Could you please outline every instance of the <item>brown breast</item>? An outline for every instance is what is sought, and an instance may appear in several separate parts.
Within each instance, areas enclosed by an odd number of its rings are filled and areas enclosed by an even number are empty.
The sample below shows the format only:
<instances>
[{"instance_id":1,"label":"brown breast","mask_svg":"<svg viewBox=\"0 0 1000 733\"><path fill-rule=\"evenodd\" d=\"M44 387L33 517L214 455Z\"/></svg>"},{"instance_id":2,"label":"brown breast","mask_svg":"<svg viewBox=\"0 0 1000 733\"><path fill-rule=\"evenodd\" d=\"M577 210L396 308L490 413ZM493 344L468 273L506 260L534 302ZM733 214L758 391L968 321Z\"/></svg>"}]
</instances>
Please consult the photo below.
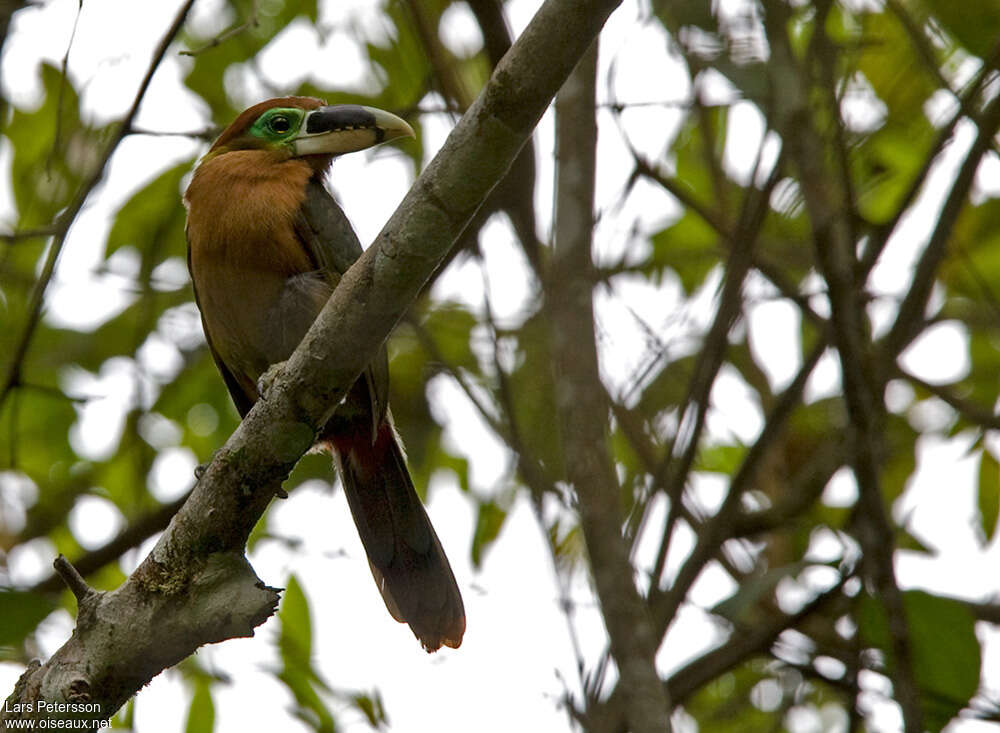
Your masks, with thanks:
<instances>
[{"instance_id":1,"label":"brown breast","mask_svg":"<svg viewBox=\"0 0 1000 733\"><path fill-rule=\"evenodd\" d=\"M307 162L269 151L243 150L225 153L205 160L196 170L185 196L191 271L207 334L220 358L242 384L253 383L270 364L288 357L290 335L275 327L284 325L279 312L288 309L286 289L316 267L295 233L294 222L303 201L307 182L314 171ZM323 301L319 296L297 305L312 312L297 319L311 322Z\"/></svg>"}]
</instances>

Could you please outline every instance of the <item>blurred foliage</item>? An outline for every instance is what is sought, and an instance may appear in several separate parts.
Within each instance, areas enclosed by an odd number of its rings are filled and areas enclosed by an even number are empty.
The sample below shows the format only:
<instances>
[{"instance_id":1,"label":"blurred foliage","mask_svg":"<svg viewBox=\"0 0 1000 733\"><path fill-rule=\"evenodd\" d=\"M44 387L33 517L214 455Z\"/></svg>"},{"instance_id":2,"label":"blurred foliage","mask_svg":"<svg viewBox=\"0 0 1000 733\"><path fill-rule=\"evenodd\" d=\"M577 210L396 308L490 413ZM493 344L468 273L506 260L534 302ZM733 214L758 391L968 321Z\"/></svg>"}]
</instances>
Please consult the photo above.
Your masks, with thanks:
<instances>
[{"instance_id":1,"label":"blurred foliage","mask_svg":"<svg viewBox=\"0 0 1000 733\"><path fill-rule=\"evenodd\" d=\"M963 708L978 689L981 651L974 627L975 619L969 609L960 602L919 591L907 591L903 599L910 627L914 671L924 709L925 724L929 730L941 730ZM879 650L888 648L891 620L887 618L882 604L867 596L861 599L858 616L863 644ZM887 661L888 673L892 674L895 661L891 657Z\"/></svg>"},{"instance_id":2,"label":"blurred foliage","mask_svg":"<svg viewBox=\"0 0 1000 733\"><path fill-rule=\"evenodd\" d=\"M905 371L896 358L877 351L900 295L876 293L868 275L880 250L926 234L899 229L930 186L930 173L945 154L964 157L956 130L968 135L996 94L1000 4L912 0L848 3L816 2L749 4L723 23L718 2L654 3L645 22L670 37L668 52L686 69L693 92L670 129L657 129L640 149L663 151L653 160L639 160L618 201L625 202L639 177L679 202L681 209L619 227L627 254L594 274L601 297L632 287L680 293L665 336L633 313L643 333L626 383L594 385L609 395L608 448L618 470L626 537L634 541L635 574L653 602L672 588L672 571L653 576L638 545L651 545L663 567L677 528L718 531L722 540L702 565L729 574L736 590L709 610L727 639L667 681L672 688L698 679L674 701L701 731L763 731L834 727L888 699L887 686L864 681L865 674L899 684L890 616L865 571L856 485L848 470L853 431L837 375L795 395L782 419L770 422L792 380L778 378L746 324L755 306L781 302L797 318L796 370L830 338L829 302L813 236L821 229L805 200L805 171L782 152L772 187L766 182L780 142L808 129L818 130L829 176L822 186L842 189L845 208L839 212L855 239L858 307L882 376L873 393L898 396L879 405L879 489L888 508L913 486L926 440L959 440L977 462L974 530L980 549L994 543L1000 509L1000 468L995 441L1000 344L1000 215L995 182L961 193L929 305L914 334L945 324L964 338L961 375L937 382ZM42 315L22 360L14 362L53 227L93 171L114 127L90 122L81 106L82 85L47 63L36 69L42 98L30 108L6 102L1 131L9 154L13 236L0 242L0 467L0 565L33 542L76 561L89 555L70 527L69 515L83 498L100 499L134 526L160 507L154 467L167 453L205 462L235 428L238 418L204 344L185 271L184 214L180 198L193 158L153 171L115 212L92 276L122 290L120 307L89 329L75 329ZM455 481L476 512L469 552L478 568L498 544L513 503L527 496L543 529L564 589L602 558L588 558L565 474L543 277L519 317L497 321L490 308L424 295L391 340L391 401L415 483L422 494L438 480ZM230 0L223 4L226 31L188 24L173 49L184 52L183 83L219 130L263 89L381 107L405 116L418 131L418 142L400 148L419 170L423 124L469 106L491 71L483 48L460 53L442 41L445 13L470 10L484 38L502 41L509 31L489 19L488 3L392 1L376 6L378 31L324 18L315 0ZM902 592L914 679L926 728L938 731L960 715L997 719L1000 699L979 685L983 651L968 604L921 589ZM293 575L282 598L276 676L292 695L294 715L312 731L334 731L345 704L376 728L389 718L380 694L331 689L315 669L309 596ZM261 70L266 49L292 24L312 28L319 42L347 31L364 55L365 92L327 89L304 68L292 83L274 87ZM470 446L446 440L447 405L433 404L434 387L449 381L475 400L487 428L508 447L504 475L492 485L476 485L470 472ZM0 587L0 656L23 664L34 655L37 626L55 609L76 610L72 597L41 588ZM749 435L728 426L700 432L690 464L677 478L698 381L708 375L711 417L727 414L725 385L740 387L761 422ZM720 365L713 367L703 348L737 244L754 247ZM581 724L617 714L604 660L597 664L579 659L583 690L566 696ZM215 722L213 687L223 681L186 662L182 669L191 696L184 729L210 732ZM755 171L737 171L730 160L733 146L747 143L734 105L749 109L766 133ZM124 382L127 394L95 452L79 439L86 415ZM923 540L898 512L883 541L886 554L931 555ZM738 479L743 492L719 526L711 525L717 503L700 494L707 481L731 491ZM310 479L335 480L326 456L306 456L285 485L289 490ZM92 585L111 590L125 578L120 558L89 574ZM455 264L485 266L472 231ZM627 99L606 109L626 132ZM250 543L274 537L265 515ZM792 610L831 587L801 619ZM831 346L822 362L836 374L838 354ZM840 549L817 561L819 541ZM682 494L663 500L668 478ZM801 82L802 105L786 115ZM756 198L765 197L764 215L752 216ZM836 576L839 584L814 582L819 573ZM774 51L787 39L788 58Z\"/></svg>"},{"instance_id":3,"label":"blurred foliage","mask_svg":"<svg viewBox=\"0 0 1000 733\"><path fill-rule=\"evenodd\" d=\"M278 677L288 688L297 704L294 714L311 729L321 733L331 733L336 729L333 717L319 693L330 690L312 667L312 624L307 599L295 576L290 576L278 615L281 624L281 632L278 643L282 664Z\"/></svg>"}]
</instances>

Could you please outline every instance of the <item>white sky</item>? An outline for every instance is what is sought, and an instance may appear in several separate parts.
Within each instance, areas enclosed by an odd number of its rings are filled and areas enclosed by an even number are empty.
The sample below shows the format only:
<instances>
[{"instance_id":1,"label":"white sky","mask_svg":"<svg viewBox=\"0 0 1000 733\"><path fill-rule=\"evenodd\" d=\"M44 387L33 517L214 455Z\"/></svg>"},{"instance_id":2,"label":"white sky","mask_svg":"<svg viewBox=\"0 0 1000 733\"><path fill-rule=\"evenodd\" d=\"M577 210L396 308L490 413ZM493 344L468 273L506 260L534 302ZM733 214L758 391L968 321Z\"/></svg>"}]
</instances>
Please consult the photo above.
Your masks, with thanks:
<instances>
[{"instance_id":1,"label":"white sky","mask_svg":"<svg viewBox=\"0 0 1000 733\"><path fill-rule=\"evenodd\" d=\"M569 730L559 698L580 692L570 638L544 539L525 501L518 502L480 572L473 572L468 556L474 524L473 508L450 476L435 479L429 509L465 596L469 628L461 649L427 656L406 627L391 621L375 589L343 497L315 484L304 486L273 510L272 529L303 544L295 552L276 542L263 542L250 558L260 578L280 586L291 571L299 577L311 604L317 668L333 687L382 691L393 731ZM604 262L649 245L629 233L655 231L679 211L675 201L643 181L623 204L617 198L631 170L621 131L646 156L661 159L681 116L674 104L691 93L658 27L637 22L648 10L628 0L609 20L601 42L601 98L633 103L664 102L625 111L620 129L606 110L599 116L597 257ZM927 437L918 444L919 470L894 514L940 553L930 557L904 553L897 565L902 584L982 599L998 591L996 542L985 552L973 538L975 457L969 455L967 435L948 440ZM94 273L113 214L130 193L168 166L204 150L184 137L128 137L70 234L49 296L47 318L56 323L90 329L126 305L122 284L135 265L126 253L115 259L119 275ZM83 5L68 68L93 120L120 118L129 105L156 43L180 2L142 3L108 0ZM598 295L602 370L611 388L624 391L648 356L645 331L635 322L638 316L665 344L679 344L709 321L716 277L691 304L668 277L660 287L623 278ZM303 72L331 88L364 88L372 83L349 27L362 28L369 38L385 33L377 11L366 1L328 3L320 23L339 29L324 49L308 24L293 24L275 39L261 57L260 69L273 85L296 83ZM277 666L277 621L270 620L253 639L214 644L198 653L204 665L232 675L235 684L215 686L216 730L306 729L288 716L289 694L268 670ZM0 70L4 93L20 106L37 105L41 91L35 70L40 59L60 63L78 10L74 0L52 0L17 13ZM385 148L337 160L332 182L363 243L370 242L405 193L413 175L402 155ZM507 470L509 457L453 383L439 377L428 386L441 410L450 446L470 457L473 485L481 492L493 491ZM84 409L72 439L82 453L99 458L116 445L123 410L134 396L134 368L128 360L115 360L97 374L71 377L75 389L102 397ZM757 282L757 304L749 312L750 341L775 386L787 384L799 366L797 314ZM711 569L699 580L660 652L659 665L668 672L725 637L703 610L734 590L725 574ZM519 322L532 296L530 273L500 218L483 231L488 290L494 310L504 321ZM171 54L160 68L139 115L137 126L158 130L198 130L208 124L207 111L180 83L186 60ZM870 284L888 297L905 288L914 250L936 209L936 197L969 139L967 130L943 162L910 231L892 243ZM930 381L948 381L969 370L962 330L945 323L914 344L903 363ZM168 670L137 696L136 722L143 733L182 731L190 695L178 674ZM711 435L752 440L761 425L761 412L735 374L723 374L714 387ZM76 503L70 527L85 548L100 545L117 531L123 519L109 501L89 496ZM751 104L735 105L725 159L727 169L744 176L761 141L761 118ZM186 449L167 448L155 466L151 489L163 501L179 495L190 485L195 459ZM589 661L598 658L604 642L603 624L584 582L572 587L575 630ZM481 307L485 281L476 264L453 266L435 286L434 295ZM24 585L49 573L54 549L40 539L10 554L11 582ZM546 232L552 207L552 114L538 128L539 174L538 209ZM476 47L479 35L465 5L456 5L445 20L444 39L456 48ZM39 637L45 657L57 649L73 629L71 616L61 611L47 620ZM140 358L169 380L178 352L166 339L152 340ZM812 399L833 392L840 382L835 360L828 355L809 384ZM424 119L427 156L439 148L451 125L448 116ZM506 7L514 32L521 32L539 3L535 0L512 0ZM798 710L798 730L837 729L829 711ZM219 17L219 2L198 2L194 22L217 31L231 20ZM988 641L985 665L994 688L1000 675L995 631L983 626L979 634ZM825 494L830 503L848 501L854 489L848 476L841 473ZM895 709L872 698L877 728L891 731L897 723ZM697 494L707 508L719 499L719 483L706 477ZM676 568L694 539L680 531L668 564ZM334 704L346 731L367 729L364 721ZM11 689L21 669L0 663L0 689ZM11 195L0 184L0 222L10 221ZM169 426L149 427L165 447L177 442ZM882 323L894 313L891 298L882 299L873 318ZM638 564L649 567L656 544L641 542ZM245 73L234 83L252 96L256 81ZM10 150L3 140L0 161L9 178ZM831 538L817 537L815 553L829 552ZM965 733L982 728L968 721L948 729ZM649 524L655 531L663 520L662 506ZM128 558L136 565L152 541ZM808 581L787 590L804 595ZM30 501L32 486L19 491Z\"/></svg>"}]
</instances>

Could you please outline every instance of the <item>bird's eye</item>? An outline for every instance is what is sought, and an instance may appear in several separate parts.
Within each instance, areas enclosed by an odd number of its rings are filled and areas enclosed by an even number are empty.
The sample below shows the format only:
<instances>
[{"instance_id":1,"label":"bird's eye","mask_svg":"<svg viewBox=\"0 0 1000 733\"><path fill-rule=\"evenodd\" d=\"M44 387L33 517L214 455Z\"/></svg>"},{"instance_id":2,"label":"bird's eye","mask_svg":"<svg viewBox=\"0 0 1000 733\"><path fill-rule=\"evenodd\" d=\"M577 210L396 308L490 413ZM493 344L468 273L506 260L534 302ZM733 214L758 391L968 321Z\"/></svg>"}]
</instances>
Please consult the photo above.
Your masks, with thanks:
<instances>
[{"instance_id":1,"label":"bird's eye","mask_svg":"<svg viewBox=\"0 0 1000 733\"><path fill-rule=\"evenodd\" d=\"M283 134L288 132L291 128L291 123L288 117L281 115L279 115L272 118L269 122L269 126L272 131L278 134Z\"/></svg>"}]
</instances>

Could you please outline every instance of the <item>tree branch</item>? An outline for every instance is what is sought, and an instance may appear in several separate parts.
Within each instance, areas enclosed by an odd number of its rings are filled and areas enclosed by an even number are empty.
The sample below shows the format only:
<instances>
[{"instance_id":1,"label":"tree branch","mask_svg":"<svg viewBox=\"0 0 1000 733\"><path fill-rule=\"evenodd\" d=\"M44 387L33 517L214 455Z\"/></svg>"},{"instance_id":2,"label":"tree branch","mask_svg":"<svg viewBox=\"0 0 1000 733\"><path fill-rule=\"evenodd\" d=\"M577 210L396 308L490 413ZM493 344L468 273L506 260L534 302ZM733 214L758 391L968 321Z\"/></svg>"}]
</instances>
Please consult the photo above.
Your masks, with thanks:
<instances>
[{"instance_id":1,"label":"tree branch","mask_svg":"<svg viewBox=\"0 0 1000 733\"><path fill-rule=\"evenodd\" d=\"M940 265L947 252L947 246L959 215L965 205L977 171L984 155L992 148L994 138L1000 128L1000 94L989 102L980 117L974 119L978 128L978 133L953 183L929 240L917 264L912 283L900 305L896 319L891 329L883 340L883 348L888 359L895 359L919 333L923 324L926 305Z\"/></svg>"},{"instance_id":2,"label":"tree branch","mask_svg":"<svg viewBox=\"0 0 1000 733\"><path fill-rule=\"evenodd\" d=\"M556 105L558 151L557 160L556 246L545 295L550 311L554 354L558 373L556 403L560 422L567 475L578 500L581 527L587 546L593 578L627 704L626 717L636 733L670 731L670 704L654 663L658 641L634 581L627 545L622 535L620 491L607 441L608 406L601 388L593 314L593 265L591 257L597 132L594 103L598 46L593 45L558 95Z\"/></svg>"},{"instance_id":3,"label":"tree branch","mask_svg":"<svg viewBox=\"0 0 1000 733\"><path fill-rule=\"evenodd\" d=\"M167 527L170 521L191 494L188 493L178 499L157 508L132 520L120 533L103 545L80 556L74 560L73 565L82 577L90 575L118 558L128 550L134 548L153 535ZM61 586L60 575L53 575L31 586L31 592L43 593L57 591Z\"/></svg>"},{"instance_id":4,"label":"tree branch","mask_svg":"<svg viewBox=\"0 0 1000 733\"><path fill-rule=\"evenodd\" d=\"M702 654L671 674L664 683L674 705L682 705L701 688L725 673L756 657L767 655L782 633L801 626L816 614L826 610L838 600L843 598L842 589L850 574L844 574L833 587L818 594L794 614L776 613L750 629L734 629L729 639L724 644ZM625 700L617 687L606 700L595 705L587 714L592 723L586 730L626 733L625 718Z\"/></svg>"},{"instance_id":5,"label":"tree branch","mask_svg":"<svg viewBox=\"0 0 1000 733\"><path fill-rule=\"evenodd\" d=\"M831 144L816 127L809 105L811 81L797 63L785 30L787 18L783 9L771 6L766 10L773 69L782 78L786 104L781 113L789 152L798 165L804 201L809 216L818 267L827 283L831 311L832 339L837 349L842 375L844 399L850 423L850 464L859 488L857 535L864 553L863 562L890 620L890 647L895 660L894 689L907 733L918 733L923 730L922 711L914 674L909 625L893 569L894 546L892 529L881 494L880 466L884 409L884 379L868 332L860 283L855 279L860 267L850 223L852 218L850 190L839 168L829 160L838 155L835 138ZM917 282L904 302L917 298L924 309ZM814 49L817 54L834 53L821 41Z\"/></svg>"},{"instance_id":6,"label":"tree branch","mask_svg":"<svg viewBox=\"0 0 1000 733\"><path fill-rule=\"evenodd\" d=\"M53 564L54 568L60 577L66 584L73 593L81 607L92 597L96 594L96 591L88 585L82 576L78 571L61 553L55 560Z\"/></svg>"}]
</instances>

